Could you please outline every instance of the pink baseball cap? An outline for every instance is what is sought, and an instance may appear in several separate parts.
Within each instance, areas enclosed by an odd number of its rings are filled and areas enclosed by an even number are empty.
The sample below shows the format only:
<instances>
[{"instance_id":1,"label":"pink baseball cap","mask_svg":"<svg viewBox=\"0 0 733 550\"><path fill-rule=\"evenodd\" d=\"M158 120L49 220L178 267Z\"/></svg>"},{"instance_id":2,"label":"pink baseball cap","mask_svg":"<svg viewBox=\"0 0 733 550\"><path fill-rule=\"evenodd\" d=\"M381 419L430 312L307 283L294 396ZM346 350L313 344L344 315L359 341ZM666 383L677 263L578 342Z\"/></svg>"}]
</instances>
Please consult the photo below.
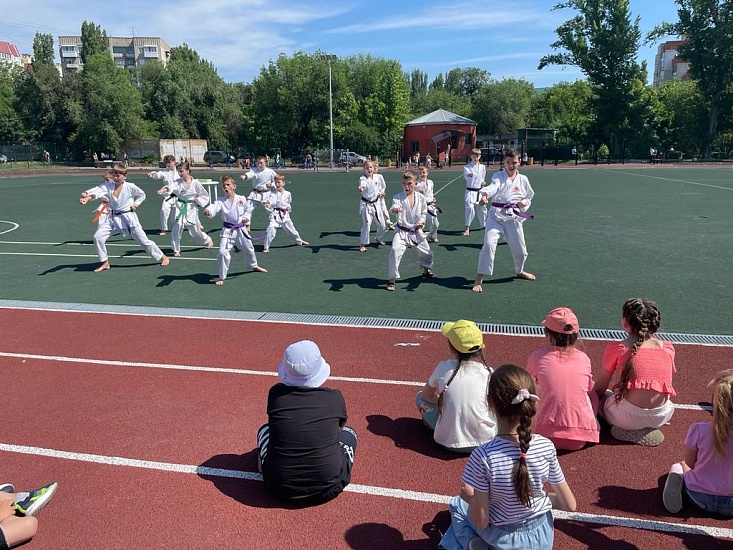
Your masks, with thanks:
<instances>
[{"instance_id":1,"label":"pink baseball cap","mask_svg":"<svg viewBox=\"0 0 733 550\"><path fill-rule=\"evenodd\" d=\"M579 324L576 316L570 308L564 307L560 307L554 309L547 314L541 325L555 332L565 334L573 334L579 332Z\"/></svg>"}]
</instances>

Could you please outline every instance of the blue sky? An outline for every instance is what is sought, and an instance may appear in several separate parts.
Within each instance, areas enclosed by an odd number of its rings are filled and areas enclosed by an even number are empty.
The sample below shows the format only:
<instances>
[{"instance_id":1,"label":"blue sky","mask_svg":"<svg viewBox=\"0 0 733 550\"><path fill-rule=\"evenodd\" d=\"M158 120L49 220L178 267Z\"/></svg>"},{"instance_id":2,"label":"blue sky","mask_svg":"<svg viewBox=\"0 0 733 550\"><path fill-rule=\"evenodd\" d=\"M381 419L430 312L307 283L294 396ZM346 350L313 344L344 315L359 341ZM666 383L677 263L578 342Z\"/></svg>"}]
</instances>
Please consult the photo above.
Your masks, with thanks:
<instances>
[{"instance_id":1,"label":"blue sky","mask_svg":"<svg viewBox=\"0 0 733 550\"><path fill-rule=\"evenodd\" d=\"M13 11L0 11L0 40L14 42L23 53L31 53L35 32L52 34L56 48L58 35L78 35L84 19L98 24L111 36L160 36L172 47L186 43L217 68L218 74L227 82L251 82L259 73L261 67L282 53L322 51L344 57L365 53L399 61L406 73L418 68L428 74L428 81L457 67L478 67L488 71L493 79L523 78L541 88L563 81L573 81L583 76L576 68L553 66L537 71L540 57L553 52L549 45L557 39L555 29L575 13L571 10L551 10L557 1L538 0L449 2L432 0L421 1L345 0L338 2L323 0L178 0L106 2L83 0L25 0ZM675 0L630 0L632 15L639 15L643 35L662 21L676 22L677 18ZM642 46L639 51L640 60L646 60L651 80L656 46Z\"/></svg>"}]
</instances>

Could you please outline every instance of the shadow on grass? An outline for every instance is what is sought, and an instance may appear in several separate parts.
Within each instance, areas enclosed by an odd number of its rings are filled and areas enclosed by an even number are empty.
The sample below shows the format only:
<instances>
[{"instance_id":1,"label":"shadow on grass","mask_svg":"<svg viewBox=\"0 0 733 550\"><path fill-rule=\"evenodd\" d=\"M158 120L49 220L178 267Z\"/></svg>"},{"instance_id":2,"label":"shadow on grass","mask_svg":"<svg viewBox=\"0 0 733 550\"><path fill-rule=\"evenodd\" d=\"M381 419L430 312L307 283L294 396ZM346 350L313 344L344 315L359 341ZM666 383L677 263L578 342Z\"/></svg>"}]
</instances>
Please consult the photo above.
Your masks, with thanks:
<instances>
[{"instance_id":1,"label":"shadow on grass","mask_svg":"<svg viewBox=\"0 0 733 550\"><path fill-rule=\"evenodd\" d=\"M474 282L462 277L456 277L428 279L419 276L403 279L399 279L396 283L396 288L395 292L399 292L403 291L414 292L424 285L434 285L445 288L470 290ZM330 291L338 292L349 286L354 286L368 290L380 290L384 291L386 289L387 279L368 278L327 279L323 282L331 285Z\"/></svg>"}]
</instances>

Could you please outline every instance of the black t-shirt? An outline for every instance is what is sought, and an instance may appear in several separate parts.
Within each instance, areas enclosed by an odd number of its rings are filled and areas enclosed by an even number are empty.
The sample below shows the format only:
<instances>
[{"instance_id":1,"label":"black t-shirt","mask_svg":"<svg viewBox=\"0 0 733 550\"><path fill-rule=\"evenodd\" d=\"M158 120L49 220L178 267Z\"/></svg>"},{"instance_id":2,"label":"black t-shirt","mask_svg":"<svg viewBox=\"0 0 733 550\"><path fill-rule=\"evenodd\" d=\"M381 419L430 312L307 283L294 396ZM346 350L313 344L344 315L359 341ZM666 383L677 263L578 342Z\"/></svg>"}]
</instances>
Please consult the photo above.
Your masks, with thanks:
<instances>
[{"instance_id":1,"label":"black t-shirt","mask_svg":"<svg viewBox=\"0 0 733 550\"><path fill-rule=\"evenodd\" d=\"M342 394L337 389L293 387L280 383L273 386L269 391L267 411L269 419L270 438L267 457L263 466L263 475L267 488L281 498L307 498L321 494L348 477L347 464L339 443L339 434L347 419L346 406Z\"/></svg>"}]
</instances>

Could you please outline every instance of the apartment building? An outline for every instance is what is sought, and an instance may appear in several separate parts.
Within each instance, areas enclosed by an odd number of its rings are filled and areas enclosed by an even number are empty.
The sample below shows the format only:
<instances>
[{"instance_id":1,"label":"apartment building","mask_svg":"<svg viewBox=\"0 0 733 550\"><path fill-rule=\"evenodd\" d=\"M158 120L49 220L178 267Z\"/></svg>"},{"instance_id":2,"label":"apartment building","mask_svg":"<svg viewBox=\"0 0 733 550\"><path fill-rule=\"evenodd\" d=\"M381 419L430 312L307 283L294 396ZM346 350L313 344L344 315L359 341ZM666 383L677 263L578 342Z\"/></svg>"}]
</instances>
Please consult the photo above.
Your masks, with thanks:
<instances>
[{"instance_id":1,"label":"apartment building","mask_svg":"<svg viewBox=\"0 0 733 550\"><path fill-rule=\"evenodd\" d=\"M168 62L170 55L170 46L160 38L156 37L108 37L109 51L114 61L120 67L130 69L141 66L151 60L157 60L164 64ZM83 67L80 55L82 47L81 36L59 36L58 40L62 71L62 74L81 71Z\"/></svg>"},{"instance_id":2,"label":"apartment building","mask_svg":"<svg viewBox=\"0 0 733 550\"><path fill-rule=\"evenodd\" d=\"M10 42L0 41L0 63L4 63L21 67L23 67L23 60L16 45Z\"/></svg>"},{"instance_id":3,"label":"apartment building","mask_svg":"<svg viewBox=\"0 0 733 550\"><path fill-rule=\"evenodd\" d=\"M659 45L655 59L655 64L653 80L653 86L659 86L666 82L674 80L685 80L690 78L690 65L688 61L683 59L678 56L678 50L682 45L686 43L686 40L674 40L667 41Z\"/></svg>"}]
</instances>

